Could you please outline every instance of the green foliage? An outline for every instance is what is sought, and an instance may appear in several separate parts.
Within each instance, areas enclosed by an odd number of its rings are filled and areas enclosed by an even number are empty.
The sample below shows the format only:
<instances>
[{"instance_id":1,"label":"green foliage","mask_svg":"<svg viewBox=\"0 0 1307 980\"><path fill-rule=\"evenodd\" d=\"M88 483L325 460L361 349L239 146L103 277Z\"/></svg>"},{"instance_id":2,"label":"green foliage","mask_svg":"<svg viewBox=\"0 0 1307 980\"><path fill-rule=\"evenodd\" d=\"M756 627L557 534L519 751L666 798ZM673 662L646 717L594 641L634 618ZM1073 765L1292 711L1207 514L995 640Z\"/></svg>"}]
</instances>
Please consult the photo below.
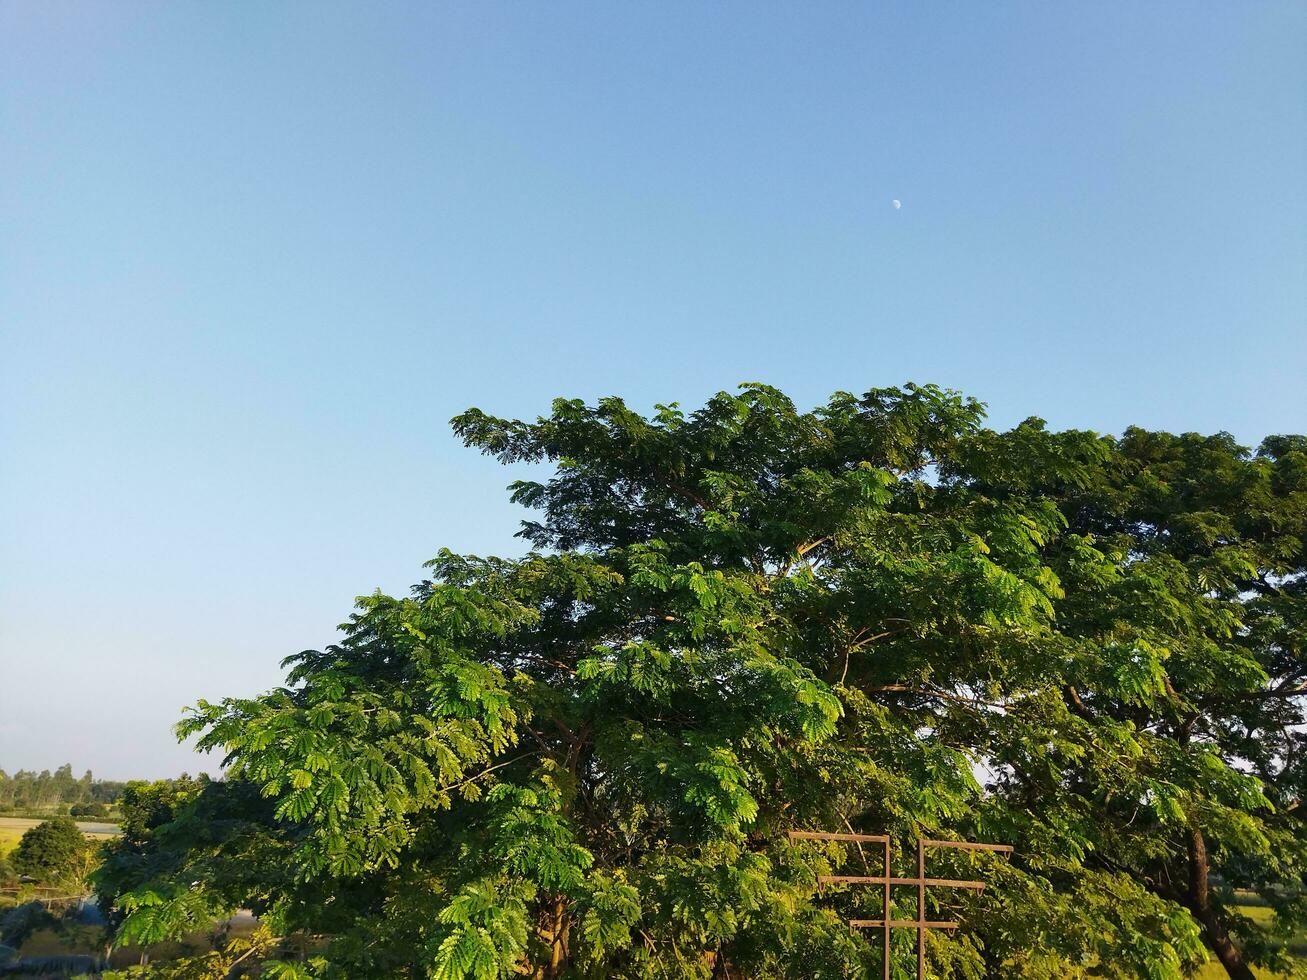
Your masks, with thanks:
<instances>
[{"instance_id":1,"label":"green foliage","mask_svg":"<svg viewBox=\"0 0 1307 980\"><path fill-rule=\"evenodd\" d=\"M985 893L941 898L967 926L957 938L930 937L930 968L943 977L1183 977L1217 949L1235 976L1245 961L1283 969L1269 928L1232 912L1231 887L1259 890L1284 931L1303 921L1304 684L1307 680L1307 439L1274 436L1253 453L1224 436L1050 432L1036 419L1003 433L985 428L980 403L930 386L844 394L805 414L775 389L749 384L688 414L672 404L645 418L617 399L555 402L550 416L526 423L469 411L453 421L466 443L510 463L551 464L549 479L514 483L512 497L537 512L520 532L535 550L516 560L439 554L409 597L364 597L337 645L289 657L287 685L258 697L199 703L179 729L225 755L226 780L126 789L124 828L96 882L121 915L120 938L144 940L193 929L236 908L252 908L276 935L302 931L329 938L318 964L270 966L271 975L589 978L840 977L878 974L880 949L842 924L869 900L853 889L817 889L816 877L842 867L876 869L877 857L840 844L789 844L785 830L816 827L891 834L908 852L921 834L1014 842L1013 862L961 854L932 856L932 870L991 880ZM904 935L893 951L905 970L913 957ZM916 914L907 894L894 896L899 918Z\"/></svg>"},{"instance_id":2,"label":"green foliage","mask_svg":"<svg viewBox=\"0 0 1307 980\"><path fill-rule=\"evenodd\" d=\"M445 928L445 935L436 948L429 974L435 980L461 980L465 978L499 978L513 975L517 963L526 951L528 939L529 900L535 897L535 891L527 884L518 884L500 888L493 880L483 880L464 885L439 912L438 923Z\"/></svg>"},{"instance_id":3,"label":"green foliage","mask_svg":"<svg viewBox=\"0 0 1307 980\"><path fill-rule=\"evenodd\" d=\"M264 959L278 948L278 939L267 928L259 928L248 936L232 938L222 943L220 947L200 955L169 960L154 964L142 964L119 971L108 971L99 975L105 980L136 980L143 977L152 980L223 980L240 974L236 972L242 963L262 963L259 975L282 980L312 980L322 975L317 971L325 965L320 961L298 963Z\"/></svg>"},{"instance_id":4,"label":"green foliage","mask_svg":"<svg viewBox=\"0 0 1307 980\"><path fill-rule=\"evenodd\" d=\"M50 883L75 881L88 873L93 848L70 817L59 817L39 824L26 831L9 857L9 865L19 874Z\"/></svg>"},{"instance_id":5,"label":"green foliage","mask_svg":"<svg viewBox=\"0 0 1307 980\"><path fill-rule=\"evenodd\" d=\"M31 936L42 929L55 928L59 921L38 901L28 901L6 910L0 916L0 943L16 950L22 946Z\"/></svg>"}]
</instances>

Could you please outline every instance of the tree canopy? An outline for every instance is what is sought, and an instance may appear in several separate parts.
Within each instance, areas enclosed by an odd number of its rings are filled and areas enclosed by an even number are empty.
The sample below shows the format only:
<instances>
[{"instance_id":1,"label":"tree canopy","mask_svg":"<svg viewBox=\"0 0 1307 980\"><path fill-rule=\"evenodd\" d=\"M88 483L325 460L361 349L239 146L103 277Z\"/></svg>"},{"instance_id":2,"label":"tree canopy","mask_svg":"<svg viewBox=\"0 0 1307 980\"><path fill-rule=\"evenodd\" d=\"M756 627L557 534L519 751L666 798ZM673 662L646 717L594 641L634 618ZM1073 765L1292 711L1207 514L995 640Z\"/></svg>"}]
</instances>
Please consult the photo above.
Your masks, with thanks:
<instances>
[{"instance_id":1,"label":"tree canopy","mask_svg":"<svg viewBox=\"0 0 1307 980\"><path fill-rule=\"evenodd\" d=\"M1232 889L1254 889L1275 907L1282 928L1304 922L1304 695L1307 691L1307 437L1271 436L1252 452L1224 434L1053 432L1035 418L1005 432L986 427L980 402L927 385L838 394L808 413L770 387L750 383L689 413L669 404L646 418L620 400L556 401L549 416L525 423L470 410L452 422L463 442L508 463L551 464L548 478L513 483L512 498L536 512L520 531L533 550L512 560L439 553L410 595L363 597L336 644L288 657L286 686L257 697L198 703L179 730L225 755L226 779L180 785L116 845L99 884L118 903L123 941L154 941L250 906L274 933L329 936L319 958L294 975L393 977L836 977L880 974L880 949L842 924L870 895L817 887L817 875L877 865L845 844L787 842L792 828L888 833L909 849L920 835L1014 843L1013 861L942 854L931 867L989 880L986 892L948 900L965 926L954 939L930 939L929 966L937 977L1182 977L1212 953L1233 977L1250 978L1249 963L1289 970L1270 933L1232 910ZM913 894L894 896L901 918L915 915ZM893 954L913 963L907 935Z\"/></svg>"},{"instance_id":2,"label":"tree canopy","mask_svg":"<svg viewBox=\"0 0 1307 980\"><path fill-rule=\"evenodd\" d=\"M92 845L83 835L74 821L67 817L58 817L37 824L24 833L9 858L9 864L15 872L41 881L54 882L80 879L90 870Z\"/></svg>"}]
</instances>

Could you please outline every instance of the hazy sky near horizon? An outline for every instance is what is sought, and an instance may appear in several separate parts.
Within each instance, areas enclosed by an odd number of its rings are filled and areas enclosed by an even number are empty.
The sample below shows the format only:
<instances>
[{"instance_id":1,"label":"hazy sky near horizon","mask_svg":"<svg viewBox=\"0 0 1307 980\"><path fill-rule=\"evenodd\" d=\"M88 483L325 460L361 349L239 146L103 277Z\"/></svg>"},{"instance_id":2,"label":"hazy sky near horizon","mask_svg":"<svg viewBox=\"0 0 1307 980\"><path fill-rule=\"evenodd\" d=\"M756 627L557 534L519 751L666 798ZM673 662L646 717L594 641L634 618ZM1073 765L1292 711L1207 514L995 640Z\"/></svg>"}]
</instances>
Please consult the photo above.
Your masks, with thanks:
<instances>
[{"instance_id":1,"label":"hazy sky near horizon","mask_svg":"<svg viewBox=\"0 0 1307 980\"><path fill-rule=\"evenodd\" d=\"M446 420L471 404L502 415L535 416L557 395L695 404L745 379L772 382L810 406L830 393L917 380L959 388L986 401L1000 426L1037 413L1057 427L1228 430L1252 444L1268 433L1307 429L1307 4L1293 2L1220 4L340 3L0 2L0 768L52 768L65 761L116 779L210 768L169 734L185 704L274 686L284 654L329 643L357 593L405 589L439 547L500 555L522 550L503 488L514 474L458 445Z\"/></svg>"}]
</instances>

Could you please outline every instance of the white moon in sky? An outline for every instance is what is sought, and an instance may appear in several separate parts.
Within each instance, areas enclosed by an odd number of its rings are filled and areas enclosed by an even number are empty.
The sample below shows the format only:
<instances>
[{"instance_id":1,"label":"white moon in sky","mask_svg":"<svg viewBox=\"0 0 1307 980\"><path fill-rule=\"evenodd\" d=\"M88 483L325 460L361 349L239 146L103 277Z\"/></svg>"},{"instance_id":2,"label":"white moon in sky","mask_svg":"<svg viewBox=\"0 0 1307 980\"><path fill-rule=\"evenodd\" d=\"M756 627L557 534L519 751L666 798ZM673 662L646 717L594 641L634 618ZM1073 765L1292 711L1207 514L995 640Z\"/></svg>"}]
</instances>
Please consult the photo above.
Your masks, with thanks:
<instances>
[{"instance_id":1,"label":"white moon in sky","mask_svg":"<svg viewBox=\"0 0 1307 980\"><path fill-rule=\"evenodd\" d=\"M892 201L892 206L897 210L901 208L901 200L896 199Z\"/></svg>"}]
</instances>

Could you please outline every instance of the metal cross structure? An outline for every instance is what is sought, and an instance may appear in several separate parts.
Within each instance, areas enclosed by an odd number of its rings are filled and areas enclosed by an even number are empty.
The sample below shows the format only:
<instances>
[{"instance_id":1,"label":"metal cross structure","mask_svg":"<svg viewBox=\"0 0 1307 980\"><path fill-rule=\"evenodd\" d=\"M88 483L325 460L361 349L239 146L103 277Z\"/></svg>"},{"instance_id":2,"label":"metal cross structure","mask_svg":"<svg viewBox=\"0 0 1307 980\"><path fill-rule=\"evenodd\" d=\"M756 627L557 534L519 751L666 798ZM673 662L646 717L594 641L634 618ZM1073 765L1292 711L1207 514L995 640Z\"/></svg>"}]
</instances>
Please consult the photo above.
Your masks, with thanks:
<instances>
[{"instance_id":1,"label":"metal cross structure","mask_svg":"<svg viewBox=\"0 0 1307 980\"><path fill-rule=\"evenodd\" d=\"M849 921L850 927L882 929L883 936L884 980L890 980L890 944L891 930L897 928L915 928L917 935L917 979L925 980L925 932L930 929L955 930L960 924L954 921L927 921L926 916L926 888L936 887L984 890L984 881L927 878L925 874L925 857L927 848L944 848L1005 853L1010 854L1015 849L1008 845L922 839L917 842L917 877L894 877L892 873L891 837L883 835L790 831L788 835L791 840L815 840L877 843L883 845L883 874L879 876L827 875L818 877L818 884L852 884L881 885L883 889L882 917L878 919L854 919ZM892 886L915 886L917 893L917 919L891 919L891 890Z\"/></svg>"}]
</instances>

